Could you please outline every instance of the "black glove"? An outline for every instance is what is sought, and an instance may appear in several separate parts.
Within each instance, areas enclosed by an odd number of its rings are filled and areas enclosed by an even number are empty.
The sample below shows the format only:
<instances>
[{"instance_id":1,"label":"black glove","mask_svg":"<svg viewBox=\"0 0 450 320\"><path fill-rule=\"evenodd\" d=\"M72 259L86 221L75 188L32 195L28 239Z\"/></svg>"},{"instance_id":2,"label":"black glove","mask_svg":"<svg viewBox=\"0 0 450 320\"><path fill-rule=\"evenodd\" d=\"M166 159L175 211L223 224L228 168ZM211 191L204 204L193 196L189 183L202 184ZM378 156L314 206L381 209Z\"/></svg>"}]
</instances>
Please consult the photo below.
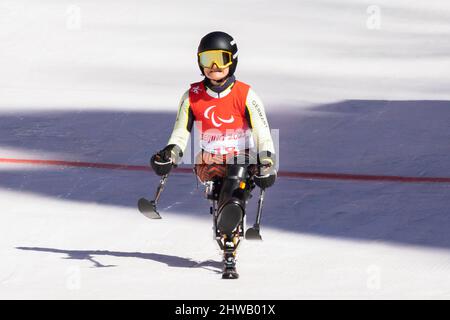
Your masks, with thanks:
<instances>
[{"instance_id":1,"label":"black glove","mask_svg":"<svg viewBox=\"0 0 450 320\"><path fill-rule=\"evenodd\" d=\"M175 143L167 146L152 156L150 160L150 164L152 168L156 174L162 176L170 173L172 167L176 167L182 157L183 153L179 147Z\"/></svg>"},{"instance_id":2,"label":"black glove","mask_svg":"<svg viewBox=\"0 0 450 320\"><path fill-rule=\"evenodd\" d=\"M256 185L262 189L265 189L270 187L274 184L277 177L277 173L275 167L275 155L268 151L263 151L258 154L258 172L254 177L254 181Z\"/></svg>"}]
</instances>

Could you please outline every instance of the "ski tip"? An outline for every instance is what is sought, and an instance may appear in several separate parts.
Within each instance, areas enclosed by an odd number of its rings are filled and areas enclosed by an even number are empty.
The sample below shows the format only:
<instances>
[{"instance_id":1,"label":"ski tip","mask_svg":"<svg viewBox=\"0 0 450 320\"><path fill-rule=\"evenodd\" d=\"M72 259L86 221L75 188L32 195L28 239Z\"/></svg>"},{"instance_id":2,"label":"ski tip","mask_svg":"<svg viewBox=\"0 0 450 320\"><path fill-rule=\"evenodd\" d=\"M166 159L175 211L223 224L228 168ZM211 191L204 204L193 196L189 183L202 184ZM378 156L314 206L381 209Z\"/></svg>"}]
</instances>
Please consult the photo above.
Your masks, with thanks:
<instances>
[{"instance_id":1,"label":"ski tip","mask_svg":"<svg viewBox=\"0 0 450 320\"><path fill-rule=\"evenodd\" d=\"M225 273L222 275L222 279L237 279L239 278L239 274L237 273Z\"/></svg>"}]
</instances>

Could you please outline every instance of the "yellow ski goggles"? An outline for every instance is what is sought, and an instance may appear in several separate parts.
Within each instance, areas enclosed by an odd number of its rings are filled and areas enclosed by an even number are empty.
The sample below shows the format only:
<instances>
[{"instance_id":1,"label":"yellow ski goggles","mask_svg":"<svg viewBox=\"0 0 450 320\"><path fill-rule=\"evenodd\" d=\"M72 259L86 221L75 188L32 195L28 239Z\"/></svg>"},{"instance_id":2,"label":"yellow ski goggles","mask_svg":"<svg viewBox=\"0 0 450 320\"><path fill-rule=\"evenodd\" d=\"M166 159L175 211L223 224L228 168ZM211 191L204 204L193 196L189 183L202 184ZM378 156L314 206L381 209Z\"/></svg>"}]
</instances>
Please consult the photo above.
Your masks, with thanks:
<instances>
[{"instance_id":1,"label":"yellow ski goggles","mask_svg":"<svg viewBox=\"0 0 450 320\"><path fill-rule=\"evenodd\" d=\"M210 68L216 63L217 67L221 69L226 68L232 64L232 53L228 51L222 50L210 50L202 52L198 53L199 61L200 65L203 67Z\"/></svg>"}]
</instances>

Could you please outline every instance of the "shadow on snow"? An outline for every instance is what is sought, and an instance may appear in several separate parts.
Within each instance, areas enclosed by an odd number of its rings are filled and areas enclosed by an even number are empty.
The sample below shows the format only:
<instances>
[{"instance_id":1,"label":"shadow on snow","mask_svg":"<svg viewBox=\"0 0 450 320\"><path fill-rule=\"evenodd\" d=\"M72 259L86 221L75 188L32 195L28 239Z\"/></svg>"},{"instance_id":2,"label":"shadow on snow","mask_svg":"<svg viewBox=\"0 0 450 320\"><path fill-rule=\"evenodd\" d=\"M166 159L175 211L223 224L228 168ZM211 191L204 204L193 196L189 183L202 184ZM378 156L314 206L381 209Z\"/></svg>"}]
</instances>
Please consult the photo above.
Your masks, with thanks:
<instances>
[{"instance_id":1,"label":"shadow on snow","mask_svg":"<svg viewBox=\"0 0 450 320\"><path fill-rule=\"evenodd\" d=\"M419 176L450 176L450 101L373 101L351 100L306 108L289 107L290 111L269 112L270 127L280 130L280 171L323 172ZM278 229L322 236L362 240L386 241L406 244L450 248L450 215L450 186L446 184L409 184L377 182L328 181L279 178L276 185L267 192L263 218L263 227L273 227ZM58 156L58 160L83 161L146 165L151 154L166 145L176 114L158 112L70 111L64 112L4 113L0 115L0 148L22 151L37 158ZM149 171L145 172L63 167L9 168L0 169L0 187L11 190L31 192L61 199L129 207L135 207L137 199L143 196L152 196L159 179ZM207 202L196 188L196 178L191 174L172 174L160 202L160 210L164 216L164 210L209 218ZM186 265L192 262L183 258L171 258L153 254L139 254L143 258L148 257ZM67 251L70 257L80 256L88 260L93 251ZM254 218L256 193L249 206L249 223Z\"/></svg>"}]
</instances>

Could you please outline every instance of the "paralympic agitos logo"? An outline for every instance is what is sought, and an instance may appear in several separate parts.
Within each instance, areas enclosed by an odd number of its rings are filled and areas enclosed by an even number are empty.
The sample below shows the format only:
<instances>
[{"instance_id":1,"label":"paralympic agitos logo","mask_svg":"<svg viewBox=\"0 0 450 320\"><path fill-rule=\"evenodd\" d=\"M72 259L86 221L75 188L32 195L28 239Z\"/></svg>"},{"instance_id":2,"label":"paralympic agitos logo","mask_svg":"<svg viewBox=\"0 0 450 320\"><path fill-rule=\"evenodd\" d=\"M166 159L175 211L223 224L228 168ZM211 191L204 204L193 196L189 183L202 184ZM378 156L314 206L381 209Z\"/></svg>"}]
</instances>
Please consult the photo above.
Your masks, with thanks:
<instances>
[{"instance_id":1,"label":"paralympic agitos logo","mask_svg":"<svg viewBox=\"0 0 450 320\"><path fill-rule=\"evenodd\" d=\"M222 126L223 123L227 123L227 124L235 122L233 121L235 120L233 115L228 119L223 119L215 114L215 111L212 110L217 107L215 105L207 108L204 113L204 117L211 120L214 126L218 128ZM212 112L211 114L209 113Z\"/></svg>"}]
</instances>

